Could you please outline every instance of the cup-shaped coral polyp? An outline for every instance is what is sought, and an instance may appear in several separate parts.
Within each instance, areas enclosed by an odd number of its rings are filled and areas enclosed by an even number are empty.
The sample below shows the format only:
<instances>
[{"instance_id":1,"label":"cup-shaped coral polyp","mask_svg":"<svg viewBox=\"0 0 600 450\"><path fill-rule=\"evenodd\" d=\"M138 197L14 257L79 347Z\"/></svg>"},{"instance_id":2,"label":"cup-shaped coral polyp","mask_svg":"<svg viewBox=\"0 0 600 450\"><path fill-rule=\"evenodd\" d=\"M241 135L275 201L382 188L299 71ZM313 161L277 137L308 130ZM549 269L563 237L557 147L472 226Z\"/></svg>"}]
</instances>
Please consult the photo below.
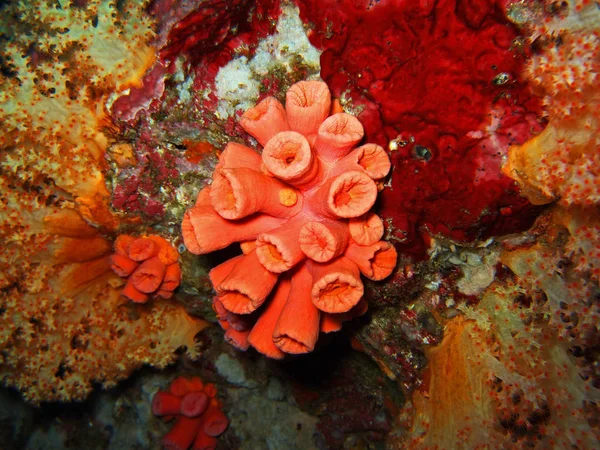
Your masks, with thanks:
<instances>
[{"instance_id":1,"label":"cup-shaped coral polyp","mask_svg":"<svg viewBox=\"0 0 600 450\"><path fill-rule=\"evenodd\" d=\"M269 271L275 273L281 273L289 270L306 257L300 246L299 236L302 228L305 224L305 218L301 216L289 220L284 226L259 235L256 241L256 252L259 262Z\"/></svg>"},{"instance_id":2,"label":"cup-shaped coral polyp","mask_svg":"<svg viewBox=\"0 0 600 450\"><path fill-rule=\"evenodd\" d=\"M314 304L322 311L332 313L340 313L347 312L359 302L363 294L364 288L360 278L360 273L356 264L345 256L343 256L324 264L315 263L311 264L311 270L313 278L313 285L311 293L311 297Z\"/></svg>"},{"instance_id":3,"label":"cup-shaped coral polyp","mask_svg":"<svg viewBox=\"0 0 600 450\"><path fill-rule=\"evenodd\" d=\"M137 238L127 235L119 235L115 242L115 252L110 258L111 267L116 274L127 279L122 295L136 303L144 303L152 296L169 298L173 295L173 291L179 286L181 279L181 273L178 261L178 252L170 243L160 236L153 235Z\"/></svg>"},{"instance_id":4,"label":"cup-shaped coral polyp","mask_svg":"<svg viewBox=\"0 0 600 450\"><path fill-rule=\"evenodd\" d=\"M241 124L247 132L253 136L261 145L265 146L270 139L276 134L289 129L285 111L281 103L271 96L255 107L245 112L240 119Z\"/></svg>"},{"instance_id":5,"label":"cup-shaped coral polyp","mask_svg":"<svg viewBox=\"0 0 600 450\"><path fill-rule=\"evenodd\" d=\"M346 157L362 167L369 176L374 179L377 179L385 177L391 168L391 163L384 149L380 146L376 144L367 144L357 148Z\"/></svg>"},{"instance_id":6,"label":"cup-shaped coral polyp","mask_svg":"<svg viewBox=\"0 0 600 450\"><path fill-rule=\"evenodd\" d=\"M316 344L320 329L320 311L311 300L312 277L306 265L301 265L295 273L291 280L290 292L287 296L285 304L278 317L273 333L273 340L276 346L283 352L293 354L300 354L312 351ZM303 320L298 320L299 316Z\"/></svg>"},{"instance_id":7,"label":"cup-shaped coral polyp","mask_svg":"<svg viewBox=\"0 0 600 450\"><path fill-rule=\"evenodd\" d=\"M317 160L313 156L307 139L299 133L291 131L277 133L267 144L263 150L262 155L262 159L266 167L273 175L286 182L292 185L298 186L305 185L314 179L317 173L319 165Z\"/></svg>"},{"instance_id":8,"label":"cup-shaped coral polyp","mask_svg":"<svg viewBox=\"0 0 600 450\"><path fill-rule=\"evenodd\" d=\"M209 403L209 399L207 395L203 392L189 392L181 399L180 408L177 413L183 414L187 417L194 417L198 416L204 412L207 408ZM176 414L175 412L170 414Z\"/></svg>"},{"instance_id":9,"label":"cup-shaped coral polyp","mask_svg":"<svg viewBox=\"0 0 600 450\"><path fill-rule=\"evenodd\" d=\"M390 275L396 265L397 255L395 247L388 242L382 241L378 241L371 245L367 246L357 245L356 243L352 243L347 247L346 256L355 263L363 275L373 280L380 280L385 278Z\"/></svg>"},{"instance_id":10,"label":"cup-shaped coral polyp","mask_svg":"<svg viewBox=\"0 0 600 450\"><path fill-rule=\"evenodd\" d=\"M337 113L327 118L319 127L315 146L315 150L319 157L329 161L331 160L335 161L346 155L362 138L364 134L364 130L360 122L355 117L345 113Z\"/></svg>"},{"instance_id":11,"label":"cup-shaped coral polyp","mask_svg":"<svg viewBox=\"0 0 600 450\"><path fill-rule=\"evenodd\" d=\"M299 195L295 190L276 179L254 170L246 168L237 168L233 169L222 169L215 173L210 194L214 209L225 219L240 219L248 216L256 212L262 212L272 216L281 217L293 217L300 211L302 204Z\"/></svg>"},{"instance_id":12,"label":"cup-shaped coral polyp","mask_svg":"<svg viewBox=\"0 0 600 450\"><path fill-rule=\"evenodd\" d=\"M155 394L152 404L152 410L154 415L161 417L166 421L175 420L174 425L163 439L163 444L165 448L180 450L195 449L214 449L217 443L216 438L225 431L229 422L222 410L222 404L216 397L216 387L211 384L205 384L197 377L190 378L178 377L171 382L168 391L160 391Z\"/></svg>"},{"instance_id":13,"label":"cup-shaped coral polyp","mask_svg":"<svg viewBox=\"0 0 600 450\"><path fill-rule=\"evenodd\" d=\"M237 314L247 314L252 312L262 305L277 282L277 275L265 268L259 261L256 249L248 254L233 259L212 270L210 277L224 306L230 311ZM220 281L216 271L223 265L229 266L222 272L224 276Z\"/></svg>"},{"instance_id":14,"label":"cup-shaped coral polyp","mask_svg":"<svg viewBox=\"0 0 600 450\"><path fill-rule=\"evenodd\" d=\"M385 230L381 218L372 212L369 212L364 215L350 219L348 228L350 235L355 242L360 245L365 246L371 245L382 239Z\"/></svg>"},{"instance_id":15,"label":"cup-shaped coral polyp","mask_svg":"<svg viewBox=\"0 0 600 450\"><path fill-rule=\"evenodd\" d=\"M312 221L305 224L300 231L298 238L300 248L307 257L317 262L326 262L342 254L347 247L349 236L348 226L344 223L337 221L327 220L325 221Z\"/></svg>"},{"instance_id":16,"label":"cup-shaped coral polyp","mask_svg":"<svg viewBox=\"0 0 600 450\"><path fill-rule=\"evenodd\" d=\"M304 81L292 86L286 96L285 109L275 98L267 98L243 114L240 123L264 148L261 154L243 145L230 143L223 152L216 167L212 184L201 191L195 205L186 212L182 225L183 240L191 252L203 254L239 241L244 254L216 266L209 274L218 296L213 299L213 306L228 342L243 350L251 346L269 357L282 358L287 353L306 353L314 349L320 332L338 331L342 322L367 312L367 303L361 300L364 292L361 273L373 279L380 280L394 271L397 255L392 245L382 241L384 227L381 219L369 211L376 200L381 179L386 176L391 167L389 159L383 148L371 143L352 149L363 138L363 128L356 118L342 112L329 116L332 101L327 86L319 81Z\"/></svg>"},{"instance_id":17,"label":"cup-shaped coral polyp","mask_svg":"<svg viewBox=\"0 0 600 450\"><path fill-rule=\"evenodd\" d=\"M325 83L310 81L302 81L293 85L286 94L286 103L285 107L288 123L291 130L299 132L306 136L310 143L312 142L320 126L329 114L331 106L331 97L329 89Z\"/></svg>"},{"instance_id":18,"label":"cup-shaped coral polyp","mask_svg":"<svg viewBox=\"0 0 600 450\"><path fill-rule=\"evenodd\" d=\"M315 212L323 217L330 218L352 218L361 216L371 209L376 200L378 191L375 183L365 172L355 171L350 171L328 179L314 194L310 199L310 206Z\"/></svg>"}]
</instances>

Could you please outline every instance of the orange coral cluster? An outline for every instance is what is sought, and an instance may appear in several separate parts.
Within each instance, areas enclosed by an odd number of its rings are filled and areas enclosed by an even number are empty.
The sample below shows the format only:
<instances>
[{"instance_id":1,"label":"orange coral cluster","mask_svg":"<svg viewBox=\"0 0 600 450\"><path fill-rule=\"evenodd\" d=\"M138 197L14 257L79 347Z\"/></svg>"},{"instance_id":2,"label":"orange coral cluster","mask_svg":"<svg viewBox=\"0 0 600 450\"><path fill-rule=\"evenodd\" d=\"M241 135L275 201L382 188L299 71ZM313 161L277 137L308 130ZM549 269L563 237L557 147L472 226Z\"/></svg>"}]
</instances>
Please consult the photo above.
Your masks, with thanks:
<instances>
[{"instance_id":1,"label":"orange coral cluster","mask_svg":"<svg viewBox=\"0 0 600 450\"><path fill-rule=\"evenodd\" d=\"M236 143L229 143L221 155L210 186L201 191L194 207L186 212L182 225L184 241L191 253L204 254L240 241L243 253L213 269L209 275L217 293L213 303L228 340L242 350L251 346L269 357L281 358L287 353L306 353L314 349L319 333L339 330L343 321L367 311L360 274L374 280L380 280L390 275L396 264L397 254L394 247L381 239L385 230L382 220L370 211L377 197L378 183L390 171L390 161L382 147L372 144L353 148L363 138L363 127L355 117L341 112L330 116L331 98L326 83L305 80L294 85L287 91L285 108L276 98L268 97L242 115L240 123L263 147L262 155L250 148Z\"/></svg>"},{"instance_id":2,"label":"orange coral cluster","mask_svg":"<svg viewBox=\"0 0 600 450\"><path fill-rule=\"evenodd\" d=\"M187 450L191 446L193 450L212 450L216 448L217 437L223 433L227 427L229 422L222 410L222 404L216 397L216 387L212 384L204 384L197 376L190 379L179 377L170 382L169 391L160 391L155 394L152 404L153 413L167 421L176 419L175 423L168 434L163 438L163 446L170 450Z\"/></svg>"},{"instance_id":3,"label":"orange coral cluster","mask_svg":"<svg viewBox=\"0 0 600 450\"><path fill-rule=\"evenodd\" d=\"M178 261L178 252L170 243L160 236L152 235L138 238L128 235L120 235L115 242L115 253L110 256L111 267L114 272L121 277L128 279L122 294L129 299L137 303L144 303L151 297L171 298L175 289L179 286L181 279L181 271Z\"/></svg>"}]
</instances>

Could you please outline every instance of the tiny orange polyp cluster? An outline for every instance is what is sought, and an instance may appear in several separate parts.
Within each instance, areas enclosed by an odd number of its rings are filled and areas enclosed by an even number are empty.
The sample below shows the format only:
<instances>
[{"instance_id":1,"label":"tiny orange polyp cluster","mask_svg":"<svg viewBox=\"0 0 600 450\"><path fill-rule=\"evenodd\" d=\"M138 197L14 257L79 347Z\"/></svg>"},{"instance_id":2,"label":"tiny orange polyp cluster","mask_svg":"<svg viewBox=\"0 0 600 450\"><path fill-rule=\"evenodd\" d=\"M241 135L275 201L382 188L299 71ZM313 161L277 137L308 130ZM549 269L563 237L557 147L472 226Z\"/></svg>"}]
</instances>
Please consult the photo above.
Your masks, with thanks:
<instances>
[{"instance_id":1,"label":"tiny orange polyp cluster","mask_svg":"<svg viewBox=\"0 0 600 450\"><path fill-rule=\"evenodd\" d=\"M152 410L155 415L161 417L166 421L174 420L174 424L170 431L163 439L164 448L172 450L215 450L217 443L217 437L223 433L228 426L229 422L222 410L222 404L216 397L217 390L213 384L205 384L197 377L190 378L178 377L171 382L168 391L160 391L155 394L152 404Z\"/></svg>"},{"instance_id":2,"label":"tiny orange polyp cluster","mask_svg":"<svg viewBox=\"0 0 600 450\"><path fill-rule=\"evenodd\" d=\"M188 249L195 254L205 254L240 241L243 254L212 269L210 277L217 293L213 305L228 340L243 351L251 345L270 358L281 358L287 353L306 353L314 349L319 333L340 330L342 322L367 311L360 274L377 281L391 275L398 256L393 245L381 240L385 229L381 219L369 211L376 200L379 181L390 171L390 160L381 146L370 144L353 148L363 138L363 127L355 117L344 113L330 115L331 99L326 83L314 81L304 81L293 85L287 93L285 107L271 96L243 114L240 121L243 128L263 146L262 154L238 143L229 143L221 155L213 176L212 184L201 191L194 206L186 212L182 225L183 238Z\"/></svg>"},{"instance_id":3,"label":"tiny orange polyp cluster","mask_svg":"<svg viewBox=\"0 0 600 450\"><path fill-rule=\"evenodd\" d=\"M181 278L181 272L178 261L178 252L170 243L160 236L152 235L138 238L128 235L120 235L115 242L115 252L110 258L111 269L119 276L127 279L122 295L137 303L145 303L151 295L167 299L172 297L174 290L179 286Z\"/></svg>"}]
</instances>

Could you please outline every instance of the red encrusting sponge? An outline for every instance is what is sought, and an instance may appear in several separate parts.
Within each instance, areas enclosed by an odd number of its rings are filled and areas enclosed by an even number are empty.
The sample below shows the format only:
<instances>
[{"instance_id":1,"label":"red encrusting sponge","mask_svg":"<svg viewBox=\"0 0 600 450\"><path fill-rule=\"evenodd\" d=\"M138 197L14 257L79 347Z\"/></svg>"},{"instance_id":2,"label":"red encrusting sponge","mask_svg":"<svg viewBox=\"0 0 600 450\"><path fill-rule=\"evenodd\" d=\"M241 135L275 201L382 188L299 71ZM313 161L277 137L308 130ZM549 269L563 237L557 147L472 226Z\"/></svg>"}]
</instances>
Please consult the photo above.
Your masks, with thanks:
<instances>
[{"instance_id":1,"label":"red encrusting sponge","mask_svg":"<svg viewBox=\"0 0 600 450\"><path fill-rule=\"evenodd\" d=\"M152 410L154 415L161 417L166 421L175 420L175 424L163 439L164 448L170 450L211 450L216 448L217 437L225 431L229 422L222 410L222 403L216 399L216 387L212 384L204 384L197 376L190 379L183 377L177 377L171 382L168 391L160 391L155 394L152 404Z\"/></svg>"}]
</instances>

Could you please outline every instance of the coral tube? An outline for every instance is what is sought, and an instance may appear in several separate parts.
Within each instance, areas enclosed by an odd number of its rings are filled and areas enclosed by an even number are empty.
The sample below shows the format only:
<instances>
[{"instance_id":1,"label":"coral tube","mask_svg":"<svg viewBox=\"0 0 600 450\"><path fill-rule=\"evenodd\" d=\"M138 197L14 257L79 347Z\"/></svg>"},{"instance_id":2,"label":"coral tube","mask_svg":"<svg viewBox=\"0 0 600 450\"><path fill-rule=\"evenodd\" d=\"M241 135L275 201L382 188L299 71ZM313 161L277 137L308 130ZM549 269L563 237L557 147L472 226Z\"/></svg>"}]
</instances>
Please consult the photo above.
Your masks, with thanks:
<instances>
[{"instance_id":1,"label":"coral tube","mask_svg":"<svg viewBox=\"0 0 600 450\"><path fill-rule=\"evenodd\" d=\"M274 359L282 359L285 355L275 344L273 340L273 335L277 322L286 303L291 287L290 279L282 279L279 283L275 292L261 315L252 329L248 337L249 343L256 349L263 354Z\"/></svg>"},{"instance_id":2,"label":"coral tube","mask_svg":"<svg viewBox=\"0 0 600 450\"><path fill-rule=\"evenodd\" d=\"M389 172L391 165L389 158L384 150L381 146L374 144L367 144L353 150L336 164L331 174L334 175L349 170L364 170L367 175L373 179L380 179L386 176Z\"/></svg>"},{"instance_id":3,"label":"coral tube","mask_svg":"<svg viewBox=\"0 0 600 450\"><path fill-rule=\"evenodd\" d=\"M377 197L377 187L373 180L363 172L355 171L350 171L328 179L326 183L319 188L314 195L308 202L317 215L336 219L341 218L354 218L366 213L373 205Z\"/></svg>"},{"instance_id":4,"label":"coral tube","mask_svg":"<svg viewBox=\"0 0 600 450\"><path fill-rule=\"evenodd\" d=\"M195 390L193 385L192 380L186 378L182 376L179 376L172 381L169 386L169 392L174 395L178 397L182 397L186 395L186 394Z\"/></svg>"},{"instance_id":5,"label":"coral tube","mask_svg":"<svg viewBox=\"0 0 600 450\"><path fill-rule=\"evenodd\" d=\"M227 329L224 337L227 342L232 345L239 350L246 351L249 347L248 337L250 330L246 330L242 331L236 330L232 328Z\"/></svg>"},{"instance_id":6,"label":"coral tube","mask_svg":"<svg viewBox=\"0 0 600 450\"><path fill-rule=\"evenodd\" d=\"M362 296L364 291L363 285L360 279L360 274L356 264L346 257L342 256L330 262L324 264L316 263L311 263L311 269L313 280L313 286L311 292L312 299L315 305L322 311L332 313L338 313L347 312L358 303Z\"/></svg>"},{"instance_id":7,"label":"coral tube","mask_svg":"<svg viewBox=\"0 0 600 450\"><path fill-rule=\"evenodd\" d=\"M179 416L175 424L163 439L163 445L170 450L187 450L194 441L202 423L202 418L190 418L183 416Z\"/></svg>"},{"instance_id":8,"label":"coral tube","mask_svg":"<svg viewBox=\"0 0 600 450\"><path fill-rule=\"evenodd\" d=\"M161 290L172 291L179 286L181 279L181 270L178 264L173 263L166 267L165 273L160 288Z\"/></svg>"},{"instance_id":9,"label":"coral tube","mask_svg":"<svg viewBox=\"0 0 600 450\"><path fill-rule=\"evenodd\" d=\"M233 313L227 310L223 305L219 297L218 296L213 298L213 307L222 328L226 331L225 336L225 340L235 347L244 351L248 349L249 345L247 337L253 324L256 319L253 314L242 315Z\"/></svg>"},{"instance_id":10,"label":"coral tube","mask_svg":"<svg viewBox=\"0 0 600 450\"><path fill-rule=\"evenodd\" d=\"M181 407L182 399L179 397L167 392L158 392L154 397L152 403L152 410L153 414L157 416L174 415L179 414Z\"/></svg>"},{"instance_id":11,"label":"coral tube","mask_svg":"<svg viewBox=\"0 0 600 450\"><path fill-rule=\"evenodd\" d=\"M140 291L134 286L133 282L129 279L126 284L121 294L135 303L145 303L149 299L149 295Z\"/></svg>"},{"instance_id":12,"label":"coral tube","mask_svg":"<svg viewBox=\"0 0 600 450\"><path fill-rule=\"evenodd\" d=\"M320 222L312 221L305 224L300 231L299 238L299 242L300 248L305 255L311 259L318 262L326 262L342 254L345 250L348 243L349 234L347 225L334 221L324 221Z\"/></svg>"},{"instance_id":13,"label":"coral tube","mask_svg":"<svg viewBox=\"0 0 600 450\"><path fill-rule=\"evenodd\" d=\"M278 100L273 97L267 97L254 107L246 111L240 119L240 125L263 146L276 134L290 129L287 121L285 109Z\"/></svg>"},{"instance_id":14,"label":"coral tube","mask_svg":"<svg viewBox=\"0 0 600 450\"><path fill-rule=\"evenodd\" d=\"M288 123L291 130L299 132L306 136L311 144L320 126L328 115L331 107L331 96L328 88L325 83L316 81L302 81L292 86L288 91L286 95L286 103L285 107L287 114Z\"/></svg>"},{"instance_id":15,"label":"coral tube","mask_svg":"<svg viewBox=\"0 0 600 450\"><path fill-rule=\"evenodd\" d=\"M206 411L204 415L204 419L202 427L204 432L209 436L214 437L218 436L224 432L228 425L228 419L222 411L219 405L216 400L212 400Z\"/></svg>"},{"instance_id":16,"label":"coral tube","mask_svg":"<svg viewBox=\"0 0 600 450\"><path fill-rule=\"evenodd\" d=\"M350 219L348 227L350 235L355 242L360 245L371 245L382 239L384 232L384 226L382 220L375 214L369 211L367 214L354 218Z\"/></svg>"},{"instance_id":17,"label":"coral tube","mask_svg":"<svg viewBox=\"0 0 600 450\"><path fill-rule=\"evenodd\" d=\"M355 263L363 275L373 280L380 280L385 278L390 275L396 265L397 259L397 253L395 247L389 243L384 241L380 241L368 246L362 246L350 243L345 255Z\"/></svg>"},{"instance_id":18,"label":"coral tube","mask_svg":"<svg viewBox=\"0 0 600 450\"><path fill-rule=\"evenodd\" d=\"M196 391L187 393L180 401L180 413L187 417L196 417L202 414L207 408L209 404L209 399L207 395L203 392ZM169 414L175 414L174 412Z\"/></svg>"},{"instance_id":19,"label":"coral tube","mask_svg":"<svg viewBox=\"0 0 600 450\"><path fill-rule=\"evenodd\" d=\"M241 262L245 255L239 255L224 262L213 268L209 273L209 277L212 283L215 288L228 276L236 265ZM225 316L225 313L221 311L219 306L215 306L213 302L213 307L216 313Z\"/></svg>"},{"instance_id":20,"label":"coral tube","mask_svg":"<svg viewBox=\"0 0 600 450\"><path fill-rule=\"evenodd\" d=\"M132 260L137 261L143 261L155 255L156 248L156 244L151 239L145 238L139 238L130 243L128 250L128 255Z\"/></svg>"},{"instance_id":21,"label":"coral tube","mask_svg":"<svg viewBox=\"0 0 600 450\"><path fill-rule=\"evenodd\" d=\"M262 212L280 218L292 217L298 213L302 207L302 198L300 193L278 180L251 169L238 168L236 169L222 169L215 173L210 191L213 207L224 219L240 219L257 212Z\"/></svg>"},{"instance_id":22,"label":"coral tube","mask_svg":"<svg viewBox=\"0 0 600 450\"><path fill-rule=\"evenodd\" d=\"M157 290L160 286L165 276L166 268L164 264L156 256L143 262L134 272L130 277L132 283L140 292L147 293L151 293Z\"/></svg>"},{"instance_id":23,"label":"coral tube","mask_svg":"<svg viewBox=\"0 0 600 450\"><path fill-rule=\"evenodd\" d=\"M319 335L320 313L312 301L311 296L312 276L304 264L293 275L291 282L291 288L284 307L281 312L273 333L273 340L276 346L285 353L296 354L307 353L313 351Z\"/></svg>"},{"instance_id":24,"label":"coral tube","mask_svg":"<svg viewBox=\"0 0 600 450\"><path fill-rule=\"evenodd\" d=\"M110 258L111 269L118 275L122 277L128 277L138 267L139 263L122 254L114 253L116 254L111 255Z\"/></svg>"},{"instance_id":25,"label":"coral tube","mask_svg":"<svg viewBox=\"0 0 600 450\"><path fill-rule=\"evenodd\" d=\"M289 221L279 228L266 233L261 234L256 241L256 254L261 264L268 270L275 273L281 273L290 269L306 257L301 249L299 237L301 229L307 220L302 217L297 217Z\"/></svg>"},{"instance_id":26,"label":"coral tube","mask_svg":"<svg viewBox=\"0 0 600 450\"><path fill-rule=\"evenodd\" d=\"M123 255L129 257L129 247L133 241L137 240L134 236L122 234L117 237L114 244L114 249L116 254Z\"/></svg>"},{"instance_id":27,"label":"coral tube","mask_svg":"<svg viewBox=\"0 0 600 450\"><path fill-rule=\"evenodd\" d=\"M239 314L247 314L257 309L265 300L275 285L278 279L277 275L265 269L260 263L255 250L247 255L241 256L231 270L216 287L220 300L229 311Z\"/></svg>"},{"instance_id":28,"label":"coral tube","mask_svg":"<svg viewBox=\"0 0 600 450\"><path fill-rule=\"evenodd\" d=\"M319 174L320 166L319 160L313 157L310 146L306 138L299 133L290 131L277 134L271 139L265 147L262 154L262 159L266 168L274 175L278 178L294 186L305 186L316 178Z\"/></svg>"},{"instance_id":29,"label":"coral tube","mask_svg":"<svg viewBox=\"0 0 600 450\"><path fill-rule=\"evenodd\" d=\"M157 247L156 257L157 256L161 262L167 266L174 264L178 261L178 253L176 249L167 241L163 238L155 235L151 235L147 237L154 242Z\"/></svg>"},{"instance_id":30,"label":"coral tube","mask_svg":"<svg viewBox=\"0 0 600 450\"><path fill-rule=\"evenodd\" d=\"M219 161L215 169L215 171L222 169L247 168L259 171L262 162L261 157L257 152L250 148L241 144L229 142L219 157Z\"/></svg>"},{"instance_id":31,"label":"coral tube","mask_svg":"<svg viewBox=\"0 0 600 450\"><path fill-rule=\"evenodd\" d=\"M364 130L360 122L355 117L345 113L337 113L327 118L320 126L318 130L315 148L317 155L327 161L336 161L345 156L362 138L364 134Z\"/></svg>"},{"instance_id":32,"label":"coral tube","mask_svg":"<svg viewBox=\"0 0 600 450\"><path fill-rule=\"evenodd\" d=\"M280 226L285 220L263 214L254 214L241 220L233 221L226 220L217 213L212 206L196 206L188 210L184 215L182 226L182 234L184 243L189 251L195 254L203 254L224 248L234 242L243 241L256 238L260 233L271 230Z\"/></svg>"}]
</instances>

